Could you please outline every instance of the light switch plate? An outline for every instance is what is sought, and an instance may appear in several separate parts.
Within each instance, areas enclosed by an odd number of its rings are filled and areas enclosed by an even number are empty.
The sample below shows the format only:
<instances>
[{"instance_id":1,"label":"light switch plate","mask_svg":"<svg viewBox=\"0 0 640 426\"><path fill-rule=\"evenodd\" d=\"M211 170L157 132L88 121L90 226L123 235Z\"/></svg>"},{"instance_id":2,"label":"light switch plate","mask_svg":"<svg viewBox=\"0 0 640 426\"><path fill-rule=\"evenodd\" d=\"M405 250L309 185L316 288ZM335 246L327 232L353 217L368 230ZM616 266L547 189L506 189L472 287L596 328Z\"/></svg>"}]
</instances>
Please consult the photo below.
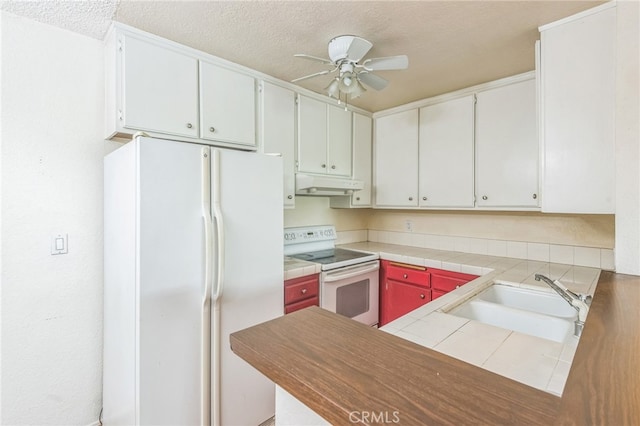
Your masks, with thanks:
<instances>
[{"instance_id":1,"label":"light switch plate","mask_svg":"<svg viewBox=\"0 0 640 426\"><path fill-rule=\"evenodd\" d=\"M51 239L51 255L68 254L68 234L54 234Z\"/></svg>"}]
</instances>

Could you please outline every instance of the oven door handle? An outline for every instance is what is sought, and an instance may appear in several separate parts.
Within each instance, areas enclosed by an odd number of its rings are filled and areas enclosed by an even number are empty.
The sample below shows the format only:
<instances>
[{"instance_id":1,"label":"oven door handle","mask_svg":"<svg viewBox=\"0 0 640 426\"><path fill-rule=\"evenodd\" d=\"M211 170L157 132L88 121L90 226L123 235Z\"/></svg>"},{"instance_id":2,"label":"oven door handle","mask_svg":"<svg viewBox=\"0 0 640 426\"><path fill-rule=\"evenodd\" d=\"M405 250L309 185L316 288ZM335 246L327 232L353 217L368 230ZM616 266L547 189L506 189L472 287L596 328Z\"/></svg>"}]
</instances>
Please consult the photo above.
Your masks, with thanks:
<instances>
[{"instance_id":1,"label":"oven door handle","mask_svg":"<svg viewBox=\"0 0 640 426\"><path fill-rule=\"evenodd\" d=\"M323 282L326 283L334 282L354 277L362 274L379 270L379 266L376 261L376 264L361 268L349 270L348 272L342 273L336 273L334 274L330 272L324 277Z\"/></svg>"}]
</instances>

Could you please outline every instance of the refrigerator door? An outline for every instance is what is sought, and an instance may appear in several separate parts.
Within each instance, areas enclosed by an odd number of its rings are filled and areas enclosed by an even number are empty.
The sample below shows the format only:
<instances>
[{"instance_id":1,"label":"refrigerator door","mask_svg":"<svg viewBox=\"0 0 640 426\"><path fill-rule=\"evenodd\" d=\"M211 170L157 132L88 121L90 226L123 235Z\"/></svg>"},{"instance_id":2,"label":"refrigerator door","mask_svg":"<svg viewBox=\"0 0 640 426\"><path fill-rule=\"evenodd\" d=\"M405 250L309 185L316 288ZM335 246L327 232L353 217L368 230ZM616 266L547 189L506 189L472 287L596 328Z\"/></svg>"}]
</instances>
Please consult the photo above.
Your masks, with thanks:
<instances>
[{"instance_id":1,"label":"refrigerator door","mask_svg":"<svg viewBox=\"0 0 640 426\"><path fill-rule=\"evenodd\" d=\"M224 273L221 300L221 425L256 425L273 416L275 409L275 387L273 383L230 350L228 334L283 315L283 212L282 208L283 180L282 159L278 157L218 149L219 169L212 165L212 191L218 191L224 223ZM216 199L215 192L211 198Z\"/></svg>"},{"instance_id":2,"label":"refrigerator door","mask_svg":"<svg viewBox=\"0 0 640 426\"><path fill-rule=\"evenodd\" d=\"M137 241L138 307L137 329L138 359L138 425L195 425L201 423L200 396L201 366L202 302L205 285L205 248L204 223L202 212L201 145L138 137Z\"/></svg>"}]
</instances>

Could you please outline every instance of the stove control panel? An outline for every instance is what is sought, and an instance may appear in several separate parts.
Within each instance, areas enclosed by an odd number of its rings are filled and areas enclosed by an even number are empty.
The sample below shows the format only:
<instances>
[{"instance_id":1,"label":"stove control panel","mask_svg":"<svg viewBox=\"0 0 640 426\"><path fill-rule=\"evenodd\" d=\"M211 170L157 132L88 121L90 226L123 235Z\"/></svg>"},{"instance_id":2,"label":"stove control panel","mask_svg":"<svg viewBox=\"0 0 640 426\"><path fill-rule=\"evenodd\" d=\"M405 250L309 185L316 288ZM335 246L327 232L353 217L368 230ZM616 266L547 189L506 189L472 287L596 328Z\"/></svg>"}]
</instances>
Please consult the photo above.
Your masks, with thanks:
<instances>
[{"instance_id":1,"label":"stove control panel","mask_svg":"<svg viewBox=\"0 0 640 426\"><path fill-rule=\"evenodd\" d=\"M314 242L329 241L334 241L337 237L334 226L327 225L327 226L298 227L294 228L284 228L284 244L285 246L289 245Z\"/></svg>"}]
</instances>

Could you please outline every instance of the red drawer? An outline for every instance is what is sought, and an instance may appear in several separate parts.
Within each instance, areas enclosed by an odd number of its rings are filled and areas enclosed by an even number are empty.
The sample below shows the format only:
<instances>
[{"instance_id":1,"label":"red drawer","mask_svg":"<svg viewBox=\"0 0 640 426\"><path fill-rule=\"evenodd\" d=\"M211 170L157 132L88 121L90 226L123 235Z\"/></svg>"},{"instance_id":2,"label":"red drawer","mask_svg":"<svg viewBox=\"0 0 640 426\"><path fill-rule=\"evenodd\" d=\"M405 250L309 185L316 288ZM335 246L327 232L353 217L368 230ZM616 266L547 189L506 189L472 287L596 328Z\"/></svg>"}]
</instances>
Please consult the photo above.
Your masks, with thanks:
<instances>
[{"instance_id":1,"label":"red drawer","mask_svg":"<svg viewBox=\"0 0 640 426\"><path fill-rule=\"evenodd\" d=\"M435 269L430 268L429 271L431 275L431 284L433 289L440 290L446 292L452 291L456 288L461 286L478 277L479 276Z\"/></svg>"},{"instance_id":2,"label":"red drawer","mask_svg":"<svg viewBox=\"0 0 640 426\"><path fill-rule=\"evenodd\" d=\"M408 283L425 287L430 287L430 274L425 267L401 264L399 263L389 262L386 271L386 278L395 280L396 281Z\"/></svg>"},{"instance_id":3,"label":"red drawer","mask_svg":"<svg viewBox=\"0 0 640 426\"><path fill-rule=\"evenodd\" d=\"M313 274L288 280L284 282L284 304L286 305L304 300L319 295L319 274Z\"/></svg>"},{"instance_id":4,"label":"red drawer","mask_svg":"<svg viewBox=\"0 0 640 426\"><path fill-rule=\"evenodd\" d=\"M310 306L319 306L319 297L315 296L315 297L308 299L295 303L290 304L285 306L285 314L287 314L306 308Z\"/></svg>"},{"instance_id":5,"label":"red drawer","mask_svg":"<svg viewBox=\"0 0 640 426\"><path fill-rule=\"evenodd\" d=\"M306 299L310 297L317 296L319 292L319 286L317 278L314 280L309 280L295 284L285 286L285 297L284 301L285 305L287 304L294 303Z\"/></svg>"}]
</instances>

